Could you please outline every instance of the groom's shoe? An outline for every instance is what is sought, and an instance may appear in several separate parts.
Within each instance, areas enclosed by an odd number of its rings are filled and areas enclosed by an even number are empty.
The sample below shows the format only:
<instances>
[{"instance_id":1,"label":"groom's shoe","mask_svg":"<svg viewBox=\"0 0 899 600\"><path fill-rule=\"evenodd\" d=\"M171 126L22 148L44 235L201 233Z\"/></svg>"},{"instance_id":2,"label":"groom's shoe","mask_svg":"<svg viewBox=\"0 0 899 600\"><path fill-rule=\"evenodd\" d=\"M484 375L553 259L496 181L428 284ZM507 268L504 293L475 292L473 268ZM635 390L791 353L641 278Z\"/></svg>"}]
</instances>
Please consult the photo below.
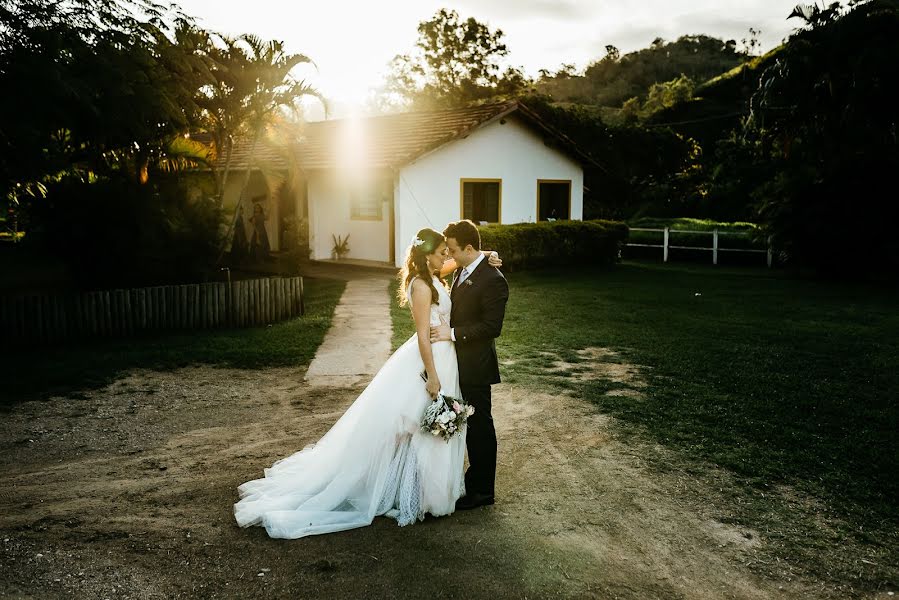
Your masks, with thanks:
<instances>
[{"instance_id":1,"label":"groom's shoe","mask_svg":"<svg viewBox=\"0 0 899 600\"><path fill-rule=\"evenodd\" d=\"M469 510L481 506L490 505L494 504L494 495L478 494L467 494L457 500L455 506L456 510Z\"/></svg>"}]
</instances>

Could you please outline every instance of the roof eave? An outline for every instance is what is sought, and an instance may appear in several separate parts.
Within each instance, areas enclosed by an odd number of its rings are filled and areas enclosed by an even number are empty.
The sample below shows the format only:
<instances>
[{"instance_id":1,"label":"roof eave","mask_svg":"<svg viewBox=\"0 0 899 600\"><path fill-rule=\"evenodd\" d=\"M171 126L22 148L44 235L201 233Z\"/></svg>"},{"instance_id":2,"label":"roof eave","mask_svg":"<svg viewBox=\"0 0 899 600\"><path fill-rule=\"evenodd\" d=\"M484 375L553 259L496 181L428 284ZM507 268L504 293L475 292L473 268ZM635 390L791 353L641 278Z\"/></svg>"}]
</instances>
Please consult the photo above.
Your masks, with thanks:
<instances>
[{"instance_id":1,"label":"roof eave","mask_svg":"<svg viewBox=\"0 0 899 600\"><path fill-rule=\"evenodd\" d=\"M424 149L397 161L395 168L400 169L435 152L450 143L459 139L463 139L475 131L501 120L517 112L524 116L524 120L529 122L547 134L563 143L567 148L554 148L574 158L581 164L588 164L605 171L605 167L599 163L583 150L570 138L547 124L536 114L519 101L512 101L505 109L487 119L479 122L435 143Z\"/></svg>"},{"instance_id":2,"label":"roof eave","mask_svg":"<svg viewBox=\"0 0 899 600\"><path fill-rule=\"evenodd\" d=\"M562 143L565 147L556 149L562 152L568 154L580 162L600 169L607 172L606 168L585 151L581 149L577 143L566 135L548 124L537 114L522 103L518 103L518 112L533 124L549 135Z\"/></svg>"},{"instance_id":3,"label":"roof eave","mask_svg":"<svg viewBox=\"0 0 899 600\"><path fill-rule=\"evenodd\" d=\"M399 169L425 157L426 156L432 154L443 147L457 140L466 138L475 131L504 118L517 110L519 102L515 101L510 103L505 109L487 119L478 122L468 127L463 128L451 135L440 140L397 161L394 168Z\"/></svg>"}]
</instances>

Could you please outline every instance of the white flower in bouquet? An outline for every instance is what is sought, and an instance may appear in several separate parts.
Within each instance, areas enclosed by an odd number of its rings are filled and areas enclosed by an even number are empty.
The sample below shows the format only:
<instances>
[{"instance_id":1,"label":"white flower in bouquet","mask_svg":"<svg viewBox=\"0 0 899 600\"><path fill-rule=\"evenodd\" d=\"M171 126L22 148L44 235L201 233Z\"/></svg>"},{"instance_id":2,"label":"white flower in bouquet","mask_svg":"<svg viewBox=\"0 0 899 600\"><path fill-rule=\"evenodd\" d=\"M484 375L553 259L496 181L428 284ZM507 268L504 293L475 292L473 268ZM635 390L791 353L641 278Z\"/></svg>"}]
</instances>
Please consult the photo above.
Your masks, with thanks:
<instances>
[{"instance_id":1,"label":"white flower in bouquet","mask_svg":"<svg viewBox=\"0 0 899 600\"><path fill-rule=\"evenodd\" d=\"M454 435L462 430L467 419L474 411L473 407L466 404L464 400L446 396L441 390L435 400L426 407L421 422L422 431L429 432L435 436L440 436L447 442Z\"/></svg>"}]
</instances>

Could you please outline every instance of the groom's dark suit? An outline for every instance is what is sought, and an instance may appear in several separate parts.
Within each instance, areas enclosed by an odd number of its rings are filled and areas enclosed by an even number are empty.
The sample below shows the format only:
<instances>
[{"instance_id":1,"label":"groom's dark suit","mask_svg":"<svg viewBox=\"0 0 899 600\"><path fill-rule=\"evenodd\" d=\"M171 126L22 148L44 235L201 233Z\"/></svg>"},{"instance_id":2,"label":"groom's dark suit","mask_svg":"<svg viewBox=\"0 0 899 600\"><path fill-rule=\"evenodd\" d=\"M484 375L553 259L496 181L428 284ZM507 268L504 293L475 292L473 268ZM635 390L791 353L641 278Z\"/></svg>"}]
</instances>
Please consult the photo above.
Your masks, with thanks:
<instances>
[{"instance_id":1,"label":"groom's dark suit","mask_svg":"<svg viewBox=\"0 0 899 600\"><path fill-rule=\"evenodd\" d=\"M500 335L509 293L507 282L501 273L484 259L475 268L466 279L459 283L460 269L455 272L451 294L452 304L450 325L454 332L458 364L460 387L464 399L475 407L475 413L468 420L467 446L469 457L469 468L465 474L466 494L493 497L496 467L497 442L491 411L491 385L500 382L495 340Z\"/></svg>"}]
</instances>

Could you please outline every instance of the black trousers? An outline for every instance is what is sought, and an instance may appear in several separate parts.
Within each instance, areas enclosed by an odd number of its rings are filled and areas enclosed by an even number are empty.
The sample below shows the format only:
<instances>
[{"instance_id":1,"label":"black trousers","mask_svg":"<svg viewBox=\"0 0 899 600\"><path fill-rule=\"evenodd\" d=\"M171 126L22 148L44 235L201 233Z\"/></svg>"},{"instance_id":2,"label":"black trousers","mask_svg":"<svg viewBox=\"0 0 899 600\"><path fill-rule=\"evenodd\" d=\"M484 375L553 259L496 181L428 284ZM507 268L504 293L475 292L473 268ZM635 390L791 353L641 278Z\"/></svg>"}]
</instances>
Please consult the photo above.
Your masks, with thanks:
<instances>
[{"instance_id":1,"label":"black trousers","mask_svg":"<svg viewBox=\"0 0 899 600\"><path fill-rule=\"evenodd\" d=\"M465 475L466 494L494 496L497 450L497 440L491 410L491 387L487 385L462 385L461 390L464 400L475 408L475 413L468 419L467 444L469 467Z\"/></svg>"}]
</instances>

